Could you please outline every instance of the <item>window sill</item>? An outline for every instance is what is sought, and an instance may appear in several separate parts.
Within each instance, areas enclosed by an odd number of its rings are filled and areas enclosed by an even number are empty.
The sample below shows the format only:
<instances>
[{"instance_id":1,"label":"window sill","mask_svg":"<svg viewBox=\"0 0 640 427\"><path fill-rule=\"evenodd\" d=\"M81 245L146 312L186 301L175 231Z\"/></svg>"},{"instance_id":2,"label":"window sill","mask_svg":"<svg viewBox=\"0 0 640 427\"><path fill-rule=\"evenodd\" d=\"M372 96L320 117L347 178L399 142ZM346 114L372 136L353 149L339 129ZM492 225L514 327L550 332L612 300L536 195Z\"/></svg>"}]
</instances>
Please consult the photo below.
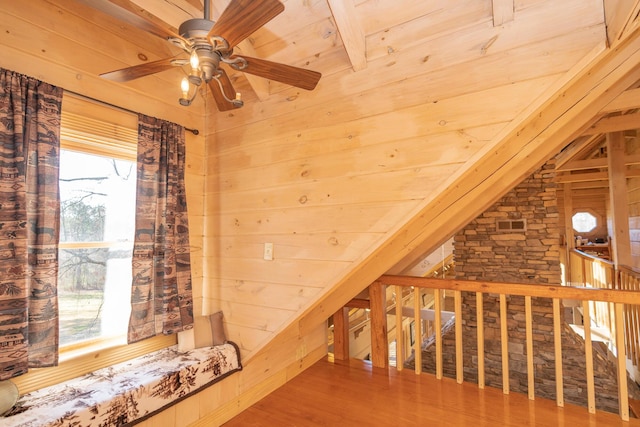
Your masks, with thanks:
<instances>
[{"instance_id":1,"label":"window sill","mask_svg":"<svg viewBox=\"0 0 640 427\"><path fill-rule=\"evenodd\" d=\"M168 336L159 336L128 345L124 343L105 349L102 341L100 349L79 348L62 353L58 367L31 369L24 375L11 379L17 386L21 395L77 377L104 367L114 365L163 348L169 347L177 343L177 335L173 334Z\"/></svg>"}]
</instances>

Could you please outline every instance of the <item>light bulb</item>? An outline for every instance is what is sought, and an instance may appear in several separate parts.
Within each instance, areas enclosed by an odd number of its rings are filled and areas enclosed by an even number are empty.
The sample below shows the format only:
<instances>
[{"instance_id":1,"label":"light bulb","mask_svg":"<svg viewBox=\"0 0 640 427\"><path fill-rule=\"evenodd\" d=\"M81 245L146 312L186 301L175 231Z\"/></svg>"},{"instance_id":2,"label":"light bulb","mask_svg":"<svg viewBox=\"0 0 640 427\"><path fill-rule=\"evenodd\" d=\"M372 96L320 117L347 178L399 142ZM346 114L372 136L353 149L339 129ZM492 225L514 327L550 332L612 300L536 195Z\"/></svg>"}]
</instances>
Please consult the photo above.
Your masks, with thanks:
<instances>
[{"instance_id":1,"label":"light bulb","mask_svg":"<svg viewBox=\"0 0 640 427\"><path fill-rule=\"evenodd\" d=\"M236 92L235 100L240 101L241 99L241 94L240 92Z\"/></svg>"},{"instance_id":2,"label":"light bulb","mask_svg":"<svg viewBox=\"0 0 640 427\"><path fill-rule=\"evenodd\" d=\"M187 78L185 77L184 77L181 82L181 88L183 96L184 99L188 98L189 86L189 82Z\"/></svg>"},{"instance_id":3,"label":"light bulb","mask_svg":"<svg viewBox=\"0 0 640 427\"><path fill-rule=\"evenodd\" d=\"M197 70L199 66L199 58L197 54L196 50L193 50L190 57L190 64L193 70Z\"/></svg>"}]
</instances>

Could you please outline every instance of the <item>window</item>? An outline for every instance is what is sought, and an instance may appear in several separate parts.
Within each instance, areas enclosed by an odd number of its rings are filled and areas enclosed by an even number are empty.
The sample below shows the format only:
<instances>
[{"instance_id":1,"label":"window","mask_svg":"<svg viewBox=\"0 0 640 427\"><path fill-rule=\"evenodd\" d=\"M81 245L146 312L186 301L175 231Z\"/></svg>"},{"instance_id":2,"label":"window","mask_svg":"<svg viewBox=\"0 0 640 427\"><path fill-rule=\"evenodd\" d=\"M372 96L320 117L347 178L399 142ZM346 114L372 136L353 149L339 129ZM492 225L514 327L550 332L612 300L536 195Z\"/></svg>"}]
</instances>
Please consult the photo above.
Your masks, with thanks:
<instances>
[{"instance_id":1,"label":"window","mask_svg":"<svg viewBox=\"0 0 640 427\"><path fill-rule=\"evenodd\" d=\"M60 153L60 197L61 201L58 287L60 318L60 347L90 340L125 336L129 314L129 299L131 283L131 260L133 244L135 209L136 166L134 161L102 156L84 152L62 149Z\"/></svg>"},{"instance_id":2,"label":"window","mask_svg":"<svg viewBox=\"0 0 640 427\"><path fill-rule=\"evenodd\" d=\"M597 227L598 223L596 216L589 212L585 211L581 211L575 213L572 218L572 226L575 231L581 233L588 233L593 231Z\"/></svg>"},{"instance_id":3,"label":"window","mask_svg":"<svg viewBox=\"0 0 640 427\"><path fill-rule=\"evenodd\" d=\"M125 342L130 310L131 264L135 220L136 156L137 130L133 127L128 128L96 118L70 112L62 110L60 165L60 229L58 291L60 339L61 353L70 348L76 348L106 340Z\"/></svg>"}]
</instances>

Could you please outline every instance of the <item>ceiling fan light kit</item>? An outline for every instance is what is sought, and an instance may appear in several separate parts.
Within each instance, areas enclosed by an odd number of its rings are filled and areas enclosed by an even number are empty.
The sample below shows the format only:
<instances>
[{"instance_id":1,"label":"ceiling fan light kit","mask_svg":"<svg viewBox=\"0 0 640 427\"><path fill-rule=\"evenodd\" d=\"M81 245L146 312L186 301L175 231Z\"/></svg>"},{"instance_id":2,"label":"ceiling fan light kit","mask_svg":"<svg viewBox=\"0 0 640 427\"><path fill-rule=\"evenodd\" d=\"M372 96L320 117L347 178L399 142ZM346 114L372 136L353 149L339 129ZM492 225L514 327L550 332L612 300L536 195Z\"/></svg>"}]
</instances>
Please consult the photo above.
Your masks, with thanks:
<instances>
[{"instance_id":1,"label":"ceiling fan light kit","mask_svg":"<svg viewBox=\"0 0 640 427\"><path fill-rule=\"evenodd\" d=\"M186 58L170 58L134 66L101 74L102 77L119 82L125 82L169 69L176 66L190 68L180 85L182 96L178 102L185 107L191 105L203 83L207 84L220 111L224 111L242 107L244 104L239 93L235 91L227 74L220 65L224 63L233 69L308 90L313 90L321 77L320 73L275 62L233 54L233 47L283 11L285 6L278 0L232 0L216 21L210 20L210 9L208 0L204 4L204 19L196 18L183 22L178 29L179 35L169 37L169 41L183 50L190 57Z\"/></svg>"}]
</instances>

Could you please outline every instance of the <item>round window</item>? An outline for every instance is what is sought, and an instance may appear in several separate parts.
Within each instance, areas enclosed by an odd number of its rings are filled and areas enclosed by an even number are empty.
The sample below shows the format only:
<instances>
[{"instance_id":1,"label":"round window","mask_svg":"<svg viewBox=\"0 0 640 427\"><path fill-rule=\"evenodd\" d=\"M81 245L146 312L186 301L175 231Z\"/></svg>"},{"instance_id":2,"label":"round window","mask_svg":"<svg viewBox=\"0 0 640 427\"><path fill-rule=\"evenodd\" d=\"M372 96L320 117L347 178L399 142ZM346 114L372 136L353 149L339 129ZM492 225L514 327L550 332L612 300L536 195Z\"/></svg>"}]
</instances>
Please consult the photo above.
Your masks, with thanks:
<instances>
[{"instance_id":1,"label":"round window","mask_svg":"<svg viewBox=\"0 0 640 427\"><path fill-rule=\"evenodd\" d=\"M576 232L583 233L587 233L593 231L597 226L597 218L592 214L588 212L578 212L573 215L572 220L572 224L573 228Z\"/></svg>"}]
</instances>

